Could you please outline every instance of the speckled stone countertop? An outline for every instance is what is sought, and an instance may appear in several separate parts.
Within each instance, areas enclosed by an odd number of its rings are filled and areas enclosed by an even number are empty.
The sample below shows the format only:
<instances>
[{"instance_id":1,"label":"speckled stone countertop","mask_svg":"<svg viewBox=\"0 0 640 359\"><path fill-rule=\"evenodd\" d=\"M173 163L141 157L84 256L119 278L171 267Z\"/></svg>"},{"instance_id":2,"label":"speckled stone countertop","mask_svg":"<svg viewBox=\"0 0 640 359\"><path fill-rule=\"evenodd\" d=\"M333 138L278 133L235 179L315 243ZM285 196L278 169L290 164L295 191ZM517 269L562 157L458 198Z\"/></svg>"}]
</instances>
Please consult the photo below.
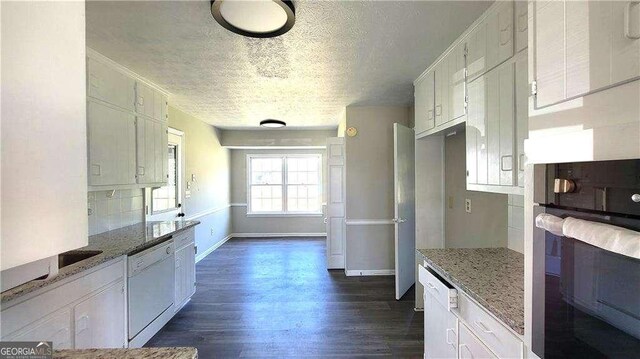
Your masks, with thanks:
<instances>
[{"instance_id":1,"label":"speckled stone countertop","mask_svg":"<svg viewBox=\"0 0 640 359\"><path fill-rule=\"evenodd\" d=\"M519 334L524 335L524 256L518 252L505 248L451 248L449 249L420 249L416 250L424 257L426 262L445 278L461 289L472 298Z\"/></svg>"},{"instance_id":2,"label":"speckled stone countertop","mask_svg":"<svg viewBox=\"0 0 640 359\"><path fill-rule=\"evenodd\" d=\"M147 348L125 349L93 349L71 350L55 350L53 354L53 358L62 359L196 359L198 356L196 348L186 347L168 347L166 348Z\"/></svg>"},{"instance_id":3,"label":"speckled stone countertop","mask_svg":"<svg viewBox=\"0 0 640 359\"><path fill-rule=\"evenodd\" d=\"M118 257L135 253L151 247L167 240L175 233L195 226L201 222L198 221L167 221L163 222L153 222L141 223L94 235L89 237L87 246L76 250L78 251L89 250L100 250L102 253L60 269L56 276L42 280L34 280L0 293L0 302L3 304L24 295L101 264Z\"/></svg>"}]
</instances>

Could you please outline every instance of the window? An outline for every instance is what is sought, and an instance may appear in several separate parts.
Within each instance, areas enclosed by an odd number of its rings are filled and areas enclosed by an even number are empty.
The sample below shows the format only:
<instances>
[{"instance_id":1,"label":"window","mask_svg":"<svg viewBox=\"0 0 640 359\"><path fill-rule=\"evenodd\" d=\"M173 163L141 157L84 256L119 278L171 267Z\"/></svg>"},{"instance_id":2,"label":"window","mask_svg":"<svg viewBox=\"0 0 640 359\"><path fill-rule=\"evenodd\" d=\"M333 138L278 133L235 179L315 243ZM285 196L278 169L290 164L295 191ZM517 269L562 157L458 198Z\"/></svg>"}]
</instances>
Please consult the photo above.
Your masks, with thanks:
<instances>
[{"instance_id":1,"label":"window","mask_svg":"<svg viewBox=\"0 0 640 359\"><path fill-rule=\"evenodd\" d=\"M178 144L169 143L168 148L168 176L167 185L160 188L156 188L152 190L152 213L157 213L178 208L178 188L177 184L178 182Z\"/></svg>"},{"instance_id":2,"label":"window","mask_svg":"<svg viewBox=\"0 0 640 359\"><path fill-rule=\"evenodd\" d=\"M248 214L321 214L321 155L314 154L312 155L247 155L247 180Z\"/></svg>"}]
</instances>

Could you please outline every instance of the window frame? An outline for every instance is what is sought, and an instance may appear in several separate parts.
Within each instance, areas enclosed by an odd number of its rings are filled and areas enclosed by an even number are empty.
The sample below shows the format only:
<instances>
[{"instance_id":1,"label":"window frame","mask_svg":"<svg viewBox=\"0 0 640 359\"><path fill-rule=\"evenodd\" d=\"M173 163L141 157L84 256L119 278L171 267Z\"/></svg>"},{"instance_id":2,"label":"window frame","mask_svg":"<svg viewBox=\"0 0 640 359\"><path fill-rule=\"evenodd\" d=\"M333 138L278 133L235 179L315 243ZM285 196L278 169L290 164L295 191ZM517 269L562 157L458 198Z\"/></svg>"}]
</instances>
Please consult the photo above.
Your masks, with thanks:
<instances>
[{"instance_id":1,"label":"window frame","mask_svg":"<svg viewBox=\"0 0 640 359\"><path fill-rule=\"evenodd\" d=\"M247 217L319 217L323 216L323 161L322 154L318 153L299 153L295 154L246 154L246 191ZM282 211L253 211L251 200L252 175L251 160L255 158L278 158L282 159L282 183L278 185L282 186ZM316 157L318 161L318 211L288 211L288 192L287 187L289 186L288 179L288 158L311 158Z\"/></svg>"}]
</instances>

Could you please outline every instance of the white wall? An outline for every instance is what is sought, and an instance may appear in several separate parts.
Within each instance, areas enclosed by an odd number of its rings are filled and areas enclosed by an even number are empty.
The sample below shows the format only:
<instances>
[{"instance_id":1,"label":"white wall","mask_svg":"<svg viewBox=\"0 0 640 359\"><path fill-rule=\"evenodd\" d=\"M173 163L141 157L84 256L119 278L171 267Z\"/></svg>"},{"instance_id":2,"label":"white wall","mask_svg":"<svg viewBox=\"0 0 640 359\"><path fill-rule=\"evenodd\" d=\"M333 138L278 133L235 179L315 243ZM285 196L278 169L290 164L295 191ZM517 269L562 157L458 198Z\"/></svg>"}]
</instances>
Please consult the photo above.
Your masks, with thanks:
<instances>
[{"instance_id":1,"label":"white wall","mask_svg":"<svg viewBox=\"0 0 640 359\"><path fill-rule=\"evenodd\" d=\"M326 177L323 172L322 200L323 204L322 208L323 214L315 216L260 217L253 217L247 216L247 200L246 159L248 154L320 154L322 158L322 169L324 173L326 166L326 157L324 149L313 149L309 150L301 149L267 149L239 150L233 149L231 153L231 201L232 205L231 212L233 233L240 236L266 234L324 234L326 230L323 220L326 209L324 203L326 199L325 189L326 185ZM330 133L335 136L335 130Z\"/></svg>"},{"instance_id":2,"label":"white wall","mask_svg":"<svg viewBox=\"0 0 640 359\"><path fill-rule=\"evenodd\" d=\"M508 200L508 242L507 247L520 253L524 253L524 196L520 195L509 195Z\"/></svg>"},{"instance_id":3,"label":"white wall","mask_svg":"<svg viewBox=\"0 0 640 359\"><path fill-rule=\"evenodd\" d=\"M355 127L358 132L356 137L346 137L346 216L348 220L391 220L394 216L393 149L393 123L399 123L405 125L409 124L410 111L408 107L390 106L349 106L346 110L346 127ZM351 271L394 270L394 226L390 223L378 225L347 225L346 236L346 269Z\"/></svg>"}]
</instances>

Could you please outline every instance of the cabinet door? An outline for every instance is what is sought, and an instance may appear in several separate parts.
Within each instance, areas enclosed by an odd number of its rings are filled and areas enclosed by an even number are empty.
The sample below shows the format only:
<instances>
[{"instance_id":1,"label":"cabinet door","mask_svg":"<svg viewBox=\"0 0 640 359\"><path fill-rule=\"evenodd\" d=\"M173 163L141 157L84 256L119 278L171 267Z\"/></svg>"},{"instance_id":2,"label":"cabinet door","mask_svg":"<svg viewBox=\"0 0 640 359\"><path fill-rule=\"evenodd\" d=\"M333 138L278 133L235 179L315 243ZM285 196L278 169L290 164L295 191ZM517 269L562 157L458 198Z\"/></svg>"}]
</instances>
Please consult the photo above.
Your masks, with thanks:
<instances>
[{"instance_id":1,"label":"cabinet door","mask_svg":"<svg viewBox=\"0 0 640 359\"><path fill-rule=\"evenodd\" d=\"M533 15L532 29L533 33L533 63L534 69L532 69L537 86L537 93L535 99L535 104L537 108L553 104L562 101L566 98L565 93L565 19L564 15L565 7L563 1L537 1L532 3Z\"/></svg>"},{"instance_id":2,"label":"cabinet door","mask_svg":"<svg viewBox=\"0 0 640 359\"><path fill-rule=\"evenodd\" d=\"M628 25L640 30L640 3L634 2L615 1L608 4L611 6L611 12L612 26L610 26L612 46L611 49L612 52L611 57L611 82L616 83L640 77L640 39L636 38L630 38L625 35L625 30L621 28L620 24ZM625 18L628 12L628 19Z\"/></svg>"},{"instance_id":3,"label":"cabinet door","mask_svg":"<svg viewBox=\"0 0 640 359\"><path fill-rule=\"evenodd\" d=\"M486 76L482 76L468 84L469 105L466 129L467 183L478 184L487 184L487 141L486 110L487 103L486 88Z\"/></svg>"},{"instance_id":4,"label":"cabinet door","mask_svg":"<svg viewBox=\"0 0 640 359\"><path fill-rule=\"evenodd\" d=\"M75 349L100 348L121 348L125 346L126 340L126 331L125 292L124 281L121 279L104 289L98 293L91 296L82 302L76 305L74 309L75 331Z\"/></svg>"},{"instance_id":5,"label":"cabinet door","mask_svg":"<svg viewBox=\"0 0 640 359\"><path fill-rule=\"evenodd\" d=\"M486 22L485 22L479 24L467 37L467 46L468 52L466 61L468 82L483 74L488 70L487 64L486 53L487 42L486 38L487 34L487 26Z\"/></svg>"},{"instance_id":6,"label":"cabinet door","mask_svg":"<svg viewBox=\"0 0 640 359\"><path fill-rule=\"evenodd\" d=\"M500 175L498 184L502 186L513 186L516 173L516 169L514 157L515 149L515 70L515 64L512 62L500 66L498 73L498 98L496 99L498 103L499 125L499 129L497 136L499 139L499 162L498 167Z\"/></svg>"},{"instance_id":7,"label":"cabinet door","mask_svg":"<svg viewBox=\"0 0 640 359\"><path fill-rule=\"evenodd\" d=\"M137 81L135 85L136 93L136 98L135 109L137 113L153 118L154 116L154 111L155 107L154 100L155 91L151 87L140 81Z\"/></svg>"},{"instance_id":8,"label":"cabinet door","mask_svg":"<svg viewBox=\"0 0 640 359\"><path fill-rule=\"evenodd\" d=\"M498 358L488 349L485 345L463 324L459 324L459 358L480 359Z\"/></svg>"},{"instance_id":9,"label":"cabinet door","mask_svg":"<svg viewBox=\"0 0 640 359\"><path fill-rule=\"evenodd\" d=\"M176 310L179 310L184 304L195 292L195 244L192 243L179 249L175 252L175 297L174 301Z\"/></svg>"},{"instance_id":10,"label":"cabinet door","mask_svg":"<svg viewBox=\"0 0 640 359\"><path fill-rule=\"evenodd\" d=\"M528 107L529 97L528 72L528 67L527 50L518 55L515 64L515 81L516 131L516 156L515 160L517 164L517 185L524 188L524 173L526 161L526 157L524 149L524 142L528 137Z\"/></svg>"},{"instance_id":11,"label":"cabinet door","mask_svg":"<svg viewBox=\"0 0 640 359\"><path fill-rule=\"evenodd\" d=\"M53 349L69 349L73 348L71 333L71 308L64 308L50 315L35 323L31 324L14 334L1 338L5 341L52 341Z\"/></svg>"},{"instance_id":12,"label":"cabinet door","mask_svg":"<svg viewBox=\"0 0 640 359\"><path fill-rule=\"evenodd\" d=\"M450 120L448 108L449 98L449 71L448 58L446 57L436 65L435 72L435 104L434 108L435 112L435 127L439 126L449 121Z\"/></svg>"},{"instance_id":13,"label":"cabinet door","mask_svg":"<svg viewBox=\"0 0 640 359\"><path fill-rule=\"evenodd\" d=\"M514 21L515 33L515 52L519 52L524 49L528 47L528 2L521 0L515 0L515 17Z\"/></svg>"},{"instance_id":14,"label":"cabinet door","mask_svg":"<svg viewBox=\"0 0 640 359\"><path fill-rule=\"evenodd\" d=\"M136 180L135 176L136 164L135 152L136 148L135 117L128 113L89 100L88 105L88 130L89 186L134 184Z\"/></svg>"},{"instance_id":15,"label":"cabinet door","mask_svg":"<svg viewBox=\"0 0 640 359\"><path fill-rule=\"evenodd\" d=\"M424 358L457 358L457 330L458 325L456 316L439 303L432 295L425 293L424 298L424 341L425 345L424 354Z\"/></svg>"},{"instance_id":16,"label":"cabinet door","mask_svg":"<svg viewBox=\"0 0 640 359\"><path fill-rule=\"evenodd\" d=\"M434 115L434 72L430 70L415 86L415 133L418 134L427 130L431 129L435 126Z\"/></svg>"},{"instance_id":17,"label":"cabinet door","mask_svg":"<svg viewBox=\"0 0 640 359\"><path fill-rule=\"evenodd\" d=\"M135 80L107 65L89 57L87 61L88 73L88 83L87 90L89 96L130 111L134 111L135 95Z\"/></svg>"},{"instance_id":18,"label":"cabinet door","mask_svg":"<svg viewBox=\"0 0 640 359\"><path fill-rule=\"evenodd\" d=\"M454 120L463 116L466 114L466 89L465 82L466 78L465 73L465 54L466 42L461 42L448 54L449 72L449 116L450 120Z\"/></svg>"},{"instance_id":19,"label":"cabinet door","mask_svg":"<svg viewBox=\"0 0 640 359\"><path fill-rule=\"evenodd\" d=\"M488 67L487 69L491 69L501 63L513 56L514 47L513 40L514 35L513 28L513 1L506 1L500 3L497 9L488 16L486 20L487 31L486 56Z\"/></svg>"},{"instance_id":20,"label":"cabinet door","mask_svg":"<svg viewBox=\"0 0 640 359\"><path fill-rule=\"evenodd\" d=\"M167 135L167 125L163 123L144 117L138 117L136 121L136 126L137 148L136 152L137 162L137 168L136 175L138 183L147 184L154 184L166 182L167 166L167 148L168 144Z\"/></svg>"},{"instance_id":21,"label":"cabinet door","mask_svg":"<svg viewBox=\"0 0 640 359\"><path fill-rule=\"evenodd\" d=\"M154 90L153 96L154 100L153 119L154 118L159 121L164 122L168 121L168 114L167 110L168 104L168 100L166 96L162 93Z\"/></svg>"}]
</instances>

